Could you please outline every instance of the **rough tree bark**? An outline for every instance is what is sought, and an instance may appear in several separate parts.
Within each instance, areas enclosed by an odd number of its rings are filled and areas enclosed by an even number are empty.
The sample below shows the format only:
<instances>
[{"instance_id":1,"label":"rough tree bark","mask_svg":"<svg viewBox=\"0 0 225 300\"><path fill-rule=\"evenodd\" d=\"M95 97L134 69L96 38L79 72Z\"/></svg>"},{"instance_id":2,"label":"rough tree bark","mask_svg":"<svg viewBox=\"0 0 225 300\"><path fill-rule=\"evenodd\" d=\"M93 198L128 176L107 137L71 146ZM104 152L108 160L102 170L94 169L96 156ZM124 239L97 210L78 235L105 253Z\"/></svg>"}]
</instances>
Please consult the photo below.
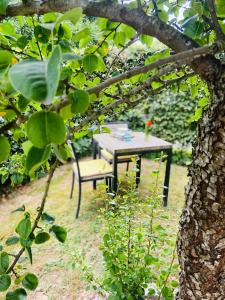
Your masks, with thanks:
<instances>
[{"instance_id":1,"label":"rough tree bark","mask_svg":"<svg viewBox=\"0 0 225 300\"><path fill-rule=\"evenodd\" d=\"M207 82L211 93L211 101L208 109L204 114L203 118L198 127L198 133L194 149L193 162L189 169L189 182L186 188L186 203L180 221L180 226L178 244L178 255L181 268L180 277L180 292L177 299L183 300L194 299L204 300L225 299L225 92L225 71L224 67L218 64L217 69L217 75Z\"/></svg>"}]
</instances>

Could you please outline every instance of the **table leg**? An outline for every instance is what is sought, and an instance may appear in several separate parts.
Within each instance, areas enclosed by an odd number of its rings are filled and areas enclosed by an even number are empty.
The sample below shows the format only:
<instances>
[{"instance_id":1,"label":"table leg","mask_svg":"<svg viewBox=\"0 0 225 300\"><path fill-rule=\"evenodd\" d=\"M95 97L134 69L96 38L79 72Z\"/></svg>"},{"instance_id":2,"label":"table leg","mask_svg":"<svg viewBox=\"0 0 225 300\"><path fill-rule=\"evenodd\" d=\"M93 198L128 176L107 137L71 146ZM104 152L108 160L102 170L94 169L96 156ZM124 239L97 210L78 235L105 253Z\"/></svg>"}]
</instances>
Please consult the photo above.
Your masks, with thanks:
<instances>
[{"instance_id":1,"label":"table leg","mask_svg":"<svg viewBox=\"0 0 225 300\"><path fill-rule=\"evenodd\" d=\"M166 151L167 156L166 169L164 182L163 199L163 205L166 206L167 206L168 202L169 184L170 176L170 172L172 156L172 149L169 149L167 150Z\"/></svg>"},{"instance_id":2,"label":"table leg","mask_svg":"<svg viewBox=\"0 0 225 300\"><path fill-rule=\"evenodd\" d=\"M92 140L92 150L93 154L92 152L93 156L93 159L96 159L97 157L97 151L98 153L97 148L97 144L95 140ZM93 183L93 189L96 190L96 182L98 181L94 180Z\"/></svg>"},{"instance_id":3,"label":"table leg","mask_svg":"<svg viewBox=\"0 0 225 300\"><path fill-rule=\"evenodd\" d=\"M140 155L137 159L136 164L136 170L137 168L136 175L136 186L138 189L138 185L140 184L141 168L141 159Z\"/></svg>"},{"instance_id":4,"label":"table leg","mask_svg":"<svg viewBox=\"0 0 225 300\"><path fill-rule=\"evenodd\" d=\"M118 183L117 180L118 182L117 174L118 170L117 169L118 164L117 163L117 156L118 155L114 154L113 159L113 191L116 195Z\"/></svg>"}]
</instances>

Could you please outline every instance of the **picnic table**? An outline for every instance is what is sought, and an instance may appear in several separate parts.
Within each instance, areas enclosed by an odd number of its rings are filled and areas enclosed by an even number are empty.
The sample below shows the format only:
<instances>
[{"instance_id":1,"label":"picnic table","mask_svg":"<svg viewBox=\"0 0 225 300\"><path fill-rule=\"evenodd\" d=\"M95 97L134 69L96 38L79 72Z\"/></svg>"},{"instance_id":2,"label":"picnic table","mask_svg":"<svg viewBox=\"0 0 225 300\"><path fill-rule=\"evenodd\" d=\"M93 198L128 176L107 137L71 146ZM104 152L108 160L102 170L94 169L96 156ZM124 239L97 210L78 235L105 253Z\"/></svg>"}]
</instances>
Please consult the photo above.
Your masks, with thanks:
<instances>
[{"instance_id":1,"label":"picnic table","mask_svg":"<svg viewBox=\"0 0 225 300\"><path fill-rule=\"evenodd\" d=\"M164 181L163 198L163 202L164 206L167 206L168 202L169 183L170 177L170 173L172 153L172 144L159 138L150 135L146 138L145 133L141 132L132 132L133 137L129 142L116 138L111 134L106 133L96 134L93 137L93 158L96 159L98 152L98 148L102 148L106 150L113 155L113 191L116 192L118 184L118 167L117 160L119 156L136 155L142 156L147 153L161 152L163 151L167 156L166 168Z\"/></svg>"}]
</instances>

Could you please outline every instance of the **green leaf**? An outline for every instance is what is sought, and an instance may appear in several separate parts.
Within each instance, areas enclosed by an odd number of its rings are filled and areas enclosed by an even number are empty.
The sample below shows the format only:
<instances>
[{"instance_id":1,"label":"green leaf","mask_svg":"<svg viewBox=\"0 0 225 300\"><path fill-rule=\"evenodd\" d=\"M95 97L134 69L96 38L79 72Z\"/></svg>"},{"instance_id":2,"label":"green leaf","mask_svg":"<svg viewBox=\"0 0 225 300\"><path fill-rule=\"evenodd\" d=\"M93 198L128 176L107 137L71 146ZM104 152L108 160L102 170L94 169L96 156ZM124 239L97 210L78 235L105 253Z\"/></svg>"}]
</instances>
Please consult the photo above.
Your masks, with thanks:
<instances>
[{"instance_id":1,"label":"green leaf","mask_svg":"<svg viewBox=\"0 0 225 300\"><path fill-rule=\"evenodd\" d=\"M24 112L28 105L30 101L21 95L18 100L18 107L21 112Z\"/></svg>"},{"instance_id":2,"label":"green leaf","mask_svg":"<svg viewBox=\"0 0 225 300\"><path fill-rule=\"evenodd\" d=\"M7 7L10 1L11 0L1 0L0 3L0 15L4 15L6 12Z\"/></svg>"},{"instance_id":3,"label":"green leaf","mask_svg":"<svg viewBox=\"0 0 225 300\"><path fill-rule=\"evenodd\" d=\"M29 274L26 274L25 278L23 279L22 284L26 289L32 290L32 291L36 289L38 285L38 280L37 276L31 273L27 273Z\"/></svg>"},{"instance_id":4,"label":"green leaf","mask_svg":"<svg viewBox=\"0 0 225 300\"><path fill-rule=\"evenodd\" d=\"M141 42L149 47L152 45L153 39L151 36L145 35L141 35L140 38Z\"/></svg>"},{"instance_id":5,"label":"green leaf","mask_svg":"<svg viewBox=\"0 0 225 300\"><path fill-rule=\"evenodd\" d=\"M5 67L13 63L13 61L14 55L8 51L6 50L0 50L0 65L1 69L3 67Z\"/></svg>"},{"instance_id":6,"label":"green leaf","mask_svg":"<svg viewBox=\"0 0 225 300\"><path fill-rule=\"evenodd\" d=\"M42 148L51 143L60 144L61 144L65 141L66 135L66 131L65 126L63 120L57 113L48 111L49 112L43 111L39 111L41 112L34 113L30 118L27 123L27 134L29 139L33 144L34 146L38 148Z\"/></svg>"},{"instance_id":7,"label":"green leaf","mask_svg":"<svg viewBox=\"0 0 225 300\"><path fill-rule=\"evenodd\" d=\"M53 149L55 154L59 161L62 161L60 162L65 163L67 160L67 153L65 148L61 145L62 146L58 146L54 144L53 145Z\"/></svg>"},{"instance_id":8,"label":"green leaf","mask_svg":"<svg viewBox=\"0 0 225 300\"><path fill-rule=\"evenodd\" d=\"M15 291L9 292L6 295L6 300L24 300L26 298L27 294L25 290L21 288L17 289Z\"/></svg>"},{"instance_id":9,"label":"green leaf","mask_svg":"<svg viewBox=\"0 0 225 300\"><path fill-rule=\"evenodd\" d=\"M44 28L43 26L37 25L34 30L34 34L37 40L42 43L48 43L49 39L51 35L51 30Z\"/></svg>"},{"instance_id":10,"label":"green leaf","mask_svg":"<svg viewBox=\"0 0 225 300\"><path fill-rule=\"evenodd\" d=\"M20 36L22 37L18 38L17 42L17 46L21 49L23 50L27 45L29 41L29 38L25 36Z\"/></svg>"},{"instance_id":11,"label":"green leaf","mask_svg":"<svg viewBox=\"0 0 225 300\"><path fill-rule=\"evenodd\" d=\"M136 32L133 28L127 25L123 24L121 24L120 27L120 31L124 32L127 38L129 39L133 38Z\"/></svg>"},{"instance_id":12,"label":"green leaf","mask_svg":"<svg viewBox=\"0 0 225 300\"><path fill-rule=\"evenodd\" d=\"M197 17L196 15L191 17L184 22L182 26L184 29L184 34L192 38L199 38L199 37L203 31L204 27L203 23L202 23L197 19L198 15Z\"/></svg>"},{"instance_id":13,"label":"green leaf","mask_svg":"<svg viewBox=\"0 0 225 300\"><path fill-rule=\"evenodd\" d=\"M35 238L35 243L37 244L41 244L49 240L50 239L50 235L46 232L41 232L37 234Z\"/></svg>"},{"instance_id":14,"label":"green leaf","mask_svg":"<svg viewBox=\"0 0 225 300\"><path fill-rule=\"evenodd\" d=\"M10 152L10 145L7 138L4 136L0 136L0 162L7 160L9 156Z\"/></svg>"},{"instance_id":15,"label":"green leaf","mask_svg":"<svg viewBox=\"0 0 225 300\"><path fill-rule=\"evenodd\" d=\"M56 218L52 216L45 212L44 212L41 217L41 219L44 223L49 224L50 224L54 223L55 219Z\"/></svg>"},{"instance_id":16,"label":"green leaf","mask_svg":"<svg viewBox=\"0 0 225 300\"><path fill-rule=\"evenodd\" d=\"M29 100L34 100L38 102L46 101L46 104L49 104L53 99L56 93L59 81L60 75L60 71L61 53L60 46L57 46L54 50L50 58L48 63L44 61L27 60L16 64L10 69L9 74L9 79L13 87L16 91L20 93Z\"/></svg>"},{"instance_id":17,"label":"green leaf","mask_svg":"<svg viewBox=\"0 0 225 300\"><path fill-rule=\"evenodd\" d=\"M126 36L124 32L116 32L114 38L114 42L117 47L123 47L125 43L126 39Z\"/></svg>"},{"instance_id":18,"label":"green leaf","mask_svg":"<svg viewBox=\"0 0 225 300\"><path fill-rule=\"evenodd\" d=\"M2 252L0 255L0 274L2 274L6 272L9 266L9 256L6 252Z\"/></svg>"},{"instance_id":19,"label":"green leaf","mask_svg":"<svg viewBox=\"0 0 225 300\"><path fill-rule=\"evenodd\" d=\"M26 247L25 249L26 251L31 264L33 263L33 260L32 251L31 247Z\"/></svg>"},{"instance_id":20,"label":"green leaf","mask_svg":"<svg viewBox=\"0 0 225 300\"><path fill-rule=\"evenodd\" d=\"M6 245L10 246L15 244L19 242L19 237L17 236L13 236L9 237L6 241Z\"/></svg>"},{"instance_id":21,"label":"green leaf","mask_svg":"<svg viewBox=\"0 0 225 300\"><path fill-rule=\"evenodd\" d=\"M218 16L223 17L225 16L225 9L224 0L217 0L216 2L215 0L216 8L216 9Z\"/></svg>"},{"instance_id":22,"label":"green leaf","mask_svg":"<svg viewBox=\"0 0 225 300\"><path fill-rule=\"evenodd\" d=\"M83 38L85 38L91 34L90 29L87 27L78 32L73 36L73 40L74 42L78 42Z\"/></svg>"},{"instance_id":23,"label":"green leaf","mask_svg":"<svg viewBox=\"0 0 225 300\"><path fill-rule=\"evenodd\" d=\"M29 216L27 214L18 224L16 228L16 231L22 239L26 240L29 236L31 232L32 228L31 227L31 221Z\"/></svg>"},{"instance_id":24,"label":"green leaf","mask_svg":"<svg viewBox=\"0 0 225 300\"><path fill-rule=\"evenodd\" d=\"M72 103L71 110L72 112L78 114L76 113L81 113L81 114L85 112L88 108L89 104L89 94L86 92L81 90L77 90L72 94L70 94L70 99Z\"/></svg>"},{"instance_id":25,"label":"green leaf","mask_svg":"<svg viewBox=\"0 0 225 300\"><path fill-rule=\"evenodd\" d=\"M22 247L27 248L31 247L32 244L35 238L35 237L34 233L31 233L27 239L20 238L20 242Z\"/></svg>"},{"instance_id":26,"label":"green leaf","mask_svg":"<svg viewBox=\"0 0 225 300\"><path fill-rule=\"evenodd\" d=\"M46 78L46 62L40 61L28 60L19 63L15 65L10 69L9 74L9 79L13 87L16 91L20 93L29 100L34 100L40 102L46 100L48 92Z\"/></svg>"},{"instance_id":27,"label":"green leaf","mask_svg":"<svg viewBox=\"0 0 225 300\"><path fill-rule=\"evenodd\" d=\"M88 54L90 55L86 55L83 60L83 64L84 70L90 73L94 72L97 68L98 64L98 58L97 56L93 54Z\"/></svg>"},{"instance_id":28,"label":"green leaf","mask_svg":"<svg viewBox=\"0 0 225 300\"><path fill-rule=\"evenodd\" d=\"M61 22L69 20L70 21L75 25L78 22L82 15L82 8L78 8L80 7L76 8L75 8L69 11L68 11L62 15L62 16L58 18L55 24L55 26L61 23Z\"/></svg>"},{"instance_id":29,"label":"green leaf","mask_svg":"<svg viewBox=\"0 0 225 300\"><path fill-rule=\"evenodd\" d=\"M36 170L38 170L43 163L47 161L50 155L51 149L51 148L49 145L42 149L40 149L32 146L28 153L26 160L26 169L28 172L29 176L32 176Z\"/></svg>"},{"instance_id":30,"label":"green leaf","mask_svg":"<svg viewBox=\"0 0 225 300\"><path fill-rule=\"evenodd\" d=\"M26 142L22 143L22 148L25 155L27 156L29 152L33 145L30 141L24 141Z\"/></svg>"},{"instance_id":31,"label":"green leaf","mask_svg":"<svg viewBox=\"0 0 225 300\"><path fill-rule=\"evenodd\" d=\"M10 286L11 284L11 278L8 274L4 274L0 276L0 292L6 291Z\"/></svg>"},{"instance_id":32,"label":"green leaf","mask_svg":"<svg viewBox=\"0 0 225 300\"><path fill-rule=\"evenodd\" d=\"M144 259L145 259L146 266L147 265L153 264L157 262L158 262L158 258L154 257L151 255L146 255Z\"/></svg>"},{"instance_id":33,"label":"green leaf","mask_svg":"<svg viewBox=\"0 0 225 300\"><path fill-rule=\"evenodd\" d=\"M55 95L58 87L60 76L61 69L60 67L60 63L62 55L60 46L57 46L53 51L47 66L47 81L48 91L47 102L50 104Z\"/></svg>"},{"instance_id":34,"label":"green leaf","mask_svg":"<svg viewBox=\"0 0 225 300\"><path fill-rule=\"evenodd\" d=\"M25 205L22 205L22 206L12 211L11 213L19 212L23 212L27 209L25 209Z\"/></svg>"},{"instance_id":35,"label":"green leaf","mask_svg":"<svg viewBox=\"0 0 225 300\"><path fill-rule=\"evenodd\" d=\"M202 98L198 103L199 108L200 107L204 107L208 105L209 103L209 99L206 97Z\"/></svg>"},{"instance_id":36,"label":"green leaf","mask_svg":"<svg viewBox=\"0 0 225 300\"><path fill-rule=\"evenodd\" d=\"M54 233L56 238L62 243L64 243L67 237L67 231L65 230L66 229L62 227L57 225L53 225L50 229L49 231L50 233Z\"/></svg>"},{"instance_id":37,"label":"green leaf","mask_svg":"<svg viewBox=\"0 0 225 300\"><path fill-rule=\"evenodd\" d=\"M74 115L74 113L72 113L71 108L71 104L68 105L60 109L60 114L59 112L60 116L64 119L62 120L67 120L72 118Z\"/></svg>"}]
</instances>

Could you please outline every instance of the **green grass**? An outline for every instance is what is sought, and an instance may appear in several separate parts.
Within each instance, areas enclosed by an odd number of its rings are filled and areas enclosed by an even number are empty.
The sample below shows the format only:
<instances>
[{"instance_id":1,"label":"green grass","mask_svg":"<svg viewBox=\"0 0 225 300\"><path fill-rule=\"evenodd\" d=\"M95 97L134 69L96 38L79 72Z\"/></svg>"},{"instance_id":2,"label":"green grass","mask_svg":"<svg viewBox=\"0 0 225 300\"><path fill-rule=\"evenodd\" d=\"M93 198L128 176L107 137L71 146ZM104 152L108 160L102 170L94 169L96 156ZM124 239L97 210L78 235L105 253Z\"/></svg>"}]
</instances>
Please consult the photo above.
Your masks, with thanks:
<instances>
[{"instance_id":1,"label":"green grass","mask_svg":"<svg viewBox=\"0 0 225 300\"><path fill-rule=\"evenodd\" d=\"M75 258L79 250L85 253L87 261L93 264L96 272L100 274L102 267L102 263L101 254L98 248L100 240L99 235L100 225L97 217L99 209L104 206L104 191L102 185L98 186L97 191L93 191L91 182L83 184L83 191L80 218L77 220L74 219L77 197L77 187L76 187L73 200L69 200L69 195L71 183L71 165L65 165L57 169L50 190L46 206L46 211L56 217L56 223L67 228L68 232L68 238L65 244L61 244L52 238L51 242L41 245L34 245L34 261L32 266L28 265L30 271L34 272L39 275L40 282L36 292L30 293L28 299L37 300L54 299L52 300L102 299L93 292L86 290L85 283L81 279L81 273L74 266ZM11 214L11 211L24 204L28 210L35 214L35 209L39 204L45 185L46 177L18 189L8 199L0 202L0 238L4 238L12 234L19 219L22 215L21 213ZM174 233L177 231L179 216L184 203L184 187L187 181L186 168L178 166L172 165L168 208L164 208L169 217L169 224ZM144 160L142 168L141 195L148 194L149 187L155 180L150 174L157 166L155 162ZM160 175L161 183L165 168L162 163ZM124 173L125 167L124 165L120 167L120 174ZM13 247L8 251L14 252Z\"/></svg>"}]
</instances>

